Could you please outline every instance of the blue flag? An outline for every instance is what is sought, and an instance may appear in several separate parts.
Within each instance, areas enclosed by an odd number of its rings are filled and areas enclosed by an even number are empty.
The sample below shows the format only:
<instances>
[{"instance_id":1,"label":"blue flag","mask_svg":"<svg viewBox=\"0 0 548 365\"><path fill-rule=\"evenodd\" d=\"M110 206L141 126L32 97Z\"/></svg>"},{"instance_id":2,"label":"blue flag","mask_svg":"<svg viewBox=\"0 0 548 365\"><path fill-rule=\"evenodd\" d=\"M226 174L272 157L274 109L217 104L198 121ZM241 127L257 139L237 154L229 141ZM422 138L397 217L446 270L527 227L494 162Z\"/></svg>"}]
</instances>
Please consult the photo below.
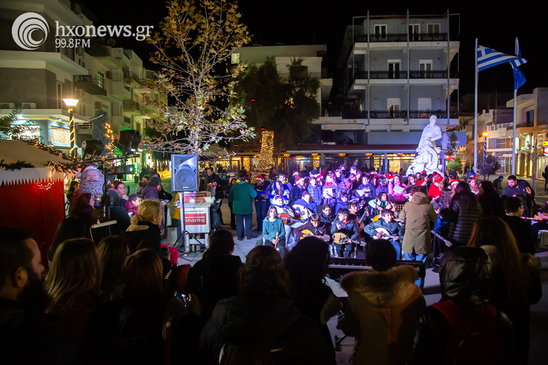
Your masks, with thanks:
<instances>
[{"instance_id":1,"label":"blue flag","mask_svg":"<svg viewBox=\"0 0 548 365\"><path fill-rule=\"evenodd\" d=\"M520 87L527 81L526 79L520 70L516 67L512 66L514 79L514 90L516 90Z\"/></svg>"},{"instance_id":2,"label":"blue flag","mask_svg":"<svg viewBox=\"0 0 548 365\"><path fill-rule=\"evenodd\" d=\"M514 90L520 89L519 88L527 81L526 79L520 70L511 63L512 69L513 69L514 83ZM520 50L518 38L516 36L515 43L515 55L520 58L521 58L521 50Z\"/></svg>"}]
</instances>

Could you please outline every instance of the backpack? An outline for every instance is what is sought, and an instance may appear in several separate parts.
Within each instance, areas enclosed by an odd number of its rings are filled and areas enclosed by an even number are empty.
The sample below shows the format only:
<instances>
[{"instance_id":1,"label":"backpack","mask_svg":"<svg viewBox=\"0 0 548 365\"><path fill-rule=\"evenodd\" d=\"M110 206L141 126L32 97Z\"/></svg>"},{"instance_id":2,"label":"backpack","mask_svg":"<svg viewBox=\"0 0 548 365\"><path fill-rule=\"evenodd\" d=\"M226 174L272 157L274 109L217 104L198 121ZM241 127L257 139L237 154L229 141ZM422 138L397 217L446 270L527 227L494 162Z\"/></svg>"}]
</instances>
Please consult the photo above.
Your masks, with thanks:
<instances>
[{"instance_id":1,"label":"backpack","mask_svg":"<svg viewBox=\"0 0 548 365\"><path fill-rule=\"evenodd\" d=\"M274 333L264 342L256 346L237 345L227 342L222 346L219 356L219 365L239 365L243 364L250 365L274 365L276 362L272 355L273 350L270 350L270 347L274 341L278 338L294 323L300 318L300 315L295 315L281 330Z\"/></svg>"},{"instance_id":2,"label":"backpack","mask_svg":"<svg viewBox=\"0 0 548 365\"><path fill-rule=\"evenodd\" d=\"M462 364L471 365L480 364L484 365L495 364L499 365L507 363L507 351L504 342L498 333L495 326L497 313L497 309L492 305L488 303L483 303L481 311L484 314L473 318L467 318L456 304L449 300L431 305L442 313L451 325L451 330L447 339L445 351L445 365L455 365Z\"/></svg>"}]
</instances>

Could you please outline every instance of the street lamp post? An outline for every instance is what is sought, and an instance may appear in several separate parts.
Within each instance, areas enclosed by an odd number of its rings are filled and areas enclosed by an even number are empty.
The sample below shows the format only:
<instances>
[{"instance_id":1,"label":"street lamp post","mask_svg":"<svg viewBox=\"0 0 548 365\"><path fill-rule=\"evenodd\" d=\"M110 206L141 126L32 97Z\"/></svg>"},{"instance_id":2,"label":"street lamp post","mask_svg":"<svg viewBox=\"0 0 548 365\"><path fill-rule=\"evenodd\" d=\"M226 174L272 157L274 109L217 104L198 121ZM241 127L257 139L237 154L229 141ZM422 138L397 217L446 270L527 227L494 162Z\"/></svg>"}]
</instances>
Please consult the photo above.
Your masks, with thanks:
<instances>
[{"instance_id":1,"label":"street lamp post","mask_svg":"<svg viewBox=\"0 0 548 365\"><path fill-rule=\"evenodd\" d=\"M79 100L78 99L68 98L63 99L63 100L65 104L68 108L69 115L70 143L70 149L69 153L71 157L71 158L75 158L75 135L74 114L74 110L73 108L78 104Z\"/></svg>"},{"instance_id":2,"label":"street lamp post","mask_svg":"<svg viewBox=\"0 0 548 365\"><path fill-rule=\"evenodd\" d=\"M483 160L483 165L485 166L486 159L487 147L487 138L489 134L488 132L483 132L482 135L484 137Z\"/></svg>"}]
</instances>

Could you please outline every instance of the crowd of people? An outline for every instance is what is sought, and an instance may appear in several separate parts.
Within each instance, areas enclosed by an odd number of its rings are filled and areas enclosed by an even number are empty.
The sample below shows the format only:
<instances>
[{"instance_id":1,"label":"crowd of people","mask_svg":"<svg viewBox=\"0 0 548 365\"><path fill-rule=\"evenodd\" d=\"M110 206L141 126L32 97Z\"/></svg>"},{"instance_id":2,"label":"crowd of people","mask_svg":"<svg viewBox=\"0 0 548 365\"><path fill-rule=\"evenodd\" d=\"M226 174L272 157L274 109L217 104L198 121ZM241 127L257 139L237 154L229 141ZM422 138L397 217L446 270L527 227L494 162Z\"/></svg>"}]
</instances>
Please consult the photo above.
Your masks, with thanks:
<instances>
[{"instance_id":1,"label":"crowd of people","mask_svg":"<svg viewBox=\"0 0 548 365\"><path fill-rule=\"evenodd\" d=\"M357 257L363 254L365 245L372 239L389 239L396 250L398 259L426 261L427 256L434 251L435 257L439 257L445 247L466 245L471 235L473 225L480 217L497 216L506 221L519 238L518 242L521 252L533 253L539 242L538 232L547 228L548 207L536 206L533 191L527 181L509 175L507 186L502 190L501 177L494 181L480 180L472 170L461 180L454 171L444 176L436 172L432 174L420 173L407 176L373 171L363 172L354 165L348 169L344 167L319 173L315 170L295 171L291 177L281 173L267 181L263 175L258 175L253 185L245 172L230 182L227 197L232 216L230 227L237 230L236 238L240 240L252 238L252 216L255 211L258 232L262 233L262 244L272 244L284 255L300 239L306 236L317 236L332 244L331 255L342 257ZM207 175L216 177L210 168Z\"/></svg>"},{"instance_id":2,"label":"crowd of people","mask_svg":"<svg viewBox=\"0 0 548 365\"><path fill-rule=\"evenodd\" d=\"M233 255L235 243L232 232L217 227L201 260L182 271L170 249L162 246L160 230L165 217L157 183L152 176L135 201L115 182L108 197L117 208L133 202L133 215L126 209L130 222L124 230L94 243L89 235L95 201L94 194L74 190L75 201L70 216L60 223L47 257L49 268L46 275L39 248L27 228L0 227L0 345L3 363L89 364L163 364L180 363L203 364L336 364L335 347L326 322L338 315L338 327L356 340L351 363L391 364L490 363L524 364L528 362L530 306L542 298L538 261L533 255L538 243L534 230L543 230L523 217L527 215L540 219L548 212L548 205L536 209L531 188L511 175L504 190L488 181L479 182L472 172L464 181L452 176L418 174L406 176L359 171L355 166L322 174L297 172L289 179L282 173L269 182L260 174L253 187L242 173L227 194L239 240L252 237L251 218L254 208L262 235L244 261ZM417 277L417 271L400 259L425 262L433 250L439 265L442 300L428 308L421 290L424 282ZM339 282L348 297L339 299L325 282L331 257L358 257L361 252L371 270L348 273ZM222 197L221 186L212 170L208 175L216 196ZM482 336L467 336L478 331Z\"/></svg>"}]
</instances>

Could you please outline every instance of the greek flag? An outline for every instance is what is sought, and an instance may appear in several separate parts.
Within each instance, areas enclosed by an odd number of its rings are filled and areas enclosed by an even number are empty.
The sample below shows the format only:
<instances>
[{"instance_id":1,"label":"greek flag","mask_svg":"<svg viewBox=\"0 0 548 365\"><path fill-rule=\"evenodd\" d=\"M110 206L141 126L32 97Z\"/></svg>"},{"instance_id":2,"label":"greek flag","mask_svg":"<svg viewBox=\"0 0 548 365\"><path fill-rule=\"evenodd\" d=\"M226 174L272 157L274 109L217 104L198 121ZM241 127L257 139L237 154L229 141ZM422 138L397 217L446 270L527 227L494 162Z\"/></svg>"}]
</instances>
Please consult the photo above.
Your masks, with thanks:
<instances>
[{"instance_id":1,"label":"greek flag","mask_svg":"<svg viewBox=\"0 0 548 365\"><path fill-rule=\"evenodd\" d=\"M526 59L516 56L508 55L483 46L479 45L477 49L477 63L478 71L482 71L489 68L508 62L514 67L519 67L519 66L528 62Z\"/></svg>"}]
</instances>

